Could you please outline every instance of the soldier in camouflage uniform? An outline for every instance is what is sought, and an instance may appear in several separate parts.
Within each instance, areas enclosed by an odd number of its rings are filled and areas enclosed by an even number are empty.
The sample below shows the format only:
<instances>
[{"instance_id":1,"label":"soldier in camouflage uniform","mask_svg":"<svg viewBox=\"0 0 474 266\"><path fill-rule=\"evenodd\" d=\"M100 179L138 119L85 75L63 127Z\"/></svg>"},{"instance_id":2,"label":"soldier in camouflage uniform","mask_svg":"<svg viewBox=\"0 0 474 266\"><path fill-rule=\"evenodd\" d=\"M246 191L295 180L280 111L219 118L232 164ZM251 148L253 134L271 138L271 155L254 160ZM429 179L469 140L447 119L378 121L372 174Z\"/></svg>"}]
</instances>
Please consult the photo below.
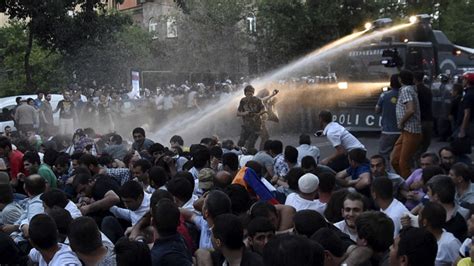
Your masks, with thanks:
<instances>
[{"instance_id":1,"label":"soldier in camouflage uniform","mask_svg":"<svg viewBox=\"0 0 474 266\"><path fill-rule=\"evenodd\" d=\"M238 146L243 146L248 149L254 148L256 142L259 136L262 124L261 116L264 112L265 108L261 100L254 96L255 89L251 85L247 85L244 90L245 97L241 99L238 109L237 116L242 117L243 121L240 138L238 142Z\"/></svg>"}]
</instances>

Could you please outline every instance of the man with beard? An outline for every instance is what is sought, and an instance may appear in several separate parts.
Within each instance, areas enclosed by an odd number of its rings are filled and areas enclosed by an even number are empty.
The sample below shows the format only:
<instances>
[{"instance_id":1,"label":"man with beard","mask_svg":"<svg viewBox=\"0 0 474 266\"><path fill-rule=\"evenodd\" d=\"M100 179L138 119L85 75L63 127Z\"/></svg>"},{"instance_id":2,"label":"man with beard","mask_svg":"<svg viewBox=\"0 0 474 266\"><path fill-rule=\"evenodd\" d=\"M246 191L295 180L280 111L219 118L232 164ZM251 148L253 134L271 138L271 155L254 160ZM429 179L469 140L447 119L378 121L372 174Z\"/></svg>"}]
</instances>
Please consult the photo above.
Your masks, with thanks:
<instances>
[{"instance_id":1,"label":"man with beard","mask_svg":"<svg viewBox=\"0 0 474 266\"><path fill-rule=\"evenodd\" d=\"M341 210L344 220L341 221L334 224L334 226L341 230L341 231L349 236L353 241L357 242L357 232L355 222L358 216L366 210L366 205L365 207L364 199L362 195L356 192L350 193L345 197L342 210Z\"/></svg>"}]
</instances>

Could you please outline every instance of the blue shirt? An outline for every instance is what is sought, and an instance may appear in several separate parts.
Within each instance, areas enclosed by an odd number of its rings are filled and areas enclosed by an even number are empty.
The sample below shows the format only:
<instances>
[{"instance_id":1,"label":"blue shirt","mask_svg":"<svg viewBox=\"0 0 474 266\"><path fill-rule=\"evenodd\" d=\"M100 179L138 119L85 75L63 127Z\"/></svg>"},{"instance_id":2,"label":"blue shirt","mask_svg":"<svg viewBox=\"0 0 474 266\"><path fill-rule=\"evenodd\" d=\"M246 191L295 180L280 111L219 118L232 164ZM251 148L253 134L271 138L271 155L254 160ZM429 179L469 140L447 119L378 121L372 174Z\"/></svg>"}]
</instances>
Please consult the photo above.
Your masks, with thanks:
<instances>
[{"instance_id":1,"label":"blue shirt","mask_svg":"<svg viewBox=\"0 0 474 266\"><path fill-rule=\"evenodd\" d=\"M366 173L370 173L370 165L367 163L363 163L355 168L351 167L347 168L346 171L351 177L353 181L354 180L358 179L361 174Z\"/></svg>"},{"instance_id":2,"label":"blue shirt","mask_svg":"<svg viewBox=\"0 0 474 266\"><path fill-rule=\"evenodd\" d=\"M200 231L200 237L199 248L202 249L213 249L213 246L211 240L212 232L207 222L202 216L198 215L194 216L193 221L199 229Z\"/></svg>"},{"instance_id":3,"label":"blue shirt","mask_svg":"<svg viewBox=\"0 0 474 266\"><path fill-rule=\"evenodd\" d=\"M396 109L397 99L398 101L399 89L392 89L382 93L376 105L381 109L382 118L381 122L382 126L382 133L390 133L388 134L401 133L397 126Z\"/></svg>"}]
</instances>

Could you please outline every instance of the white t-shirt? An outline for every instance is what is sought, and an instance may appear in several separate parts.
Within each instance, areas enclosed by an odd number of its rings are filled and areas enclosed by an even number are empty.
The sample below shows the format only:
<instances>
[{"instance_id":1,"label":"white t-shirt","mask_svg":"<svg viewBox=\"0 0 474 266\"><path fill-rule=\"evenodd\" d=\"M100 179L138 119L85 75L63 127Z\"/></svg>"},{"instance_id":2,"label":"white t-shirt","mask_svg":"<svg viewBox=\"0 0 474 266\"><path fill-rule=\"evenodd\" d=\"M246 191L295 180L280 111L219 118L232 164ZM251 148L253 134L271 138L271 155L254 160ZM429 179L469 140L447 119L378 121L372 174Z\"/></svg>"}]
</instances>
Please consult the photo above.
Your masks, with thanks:
<instances>
[{"instance_id":1,"label":"white t-shirt","mask_svg":"<svg viewBox=\"0 0 474 266\"><path fill-rule=\"evenodd\" d=\"M345 150L349 151L353 149L360 148L366 150L365 146L355 137L347 130L342 126L336 122L331 122L324 129L323 133L331 143L333 147L341 145Z\"/></svg>"},{"instance_id":2,"label":"white t-shirt","mask_svg":"<svg viewBox=\"0 0 474 266\"><path fill-rule=\"evenodd\" d=\"M326 203L322 203L318 200L313 200L313 201L301 198L297 193L291 193L286 199L285 204L294 207L297 211L304 210L308 209L318 211L321 215L325 215L323 214L326 208Z\"/></svg>"},{"instance_id":3,"label":"white t-shirt","mask_svg":"<svg viewBox=\"0 0 474 266\"><path fill-rule=\"evenodd\" d=\"M30 251L29 256L33 263L37 263L41 266L73 266L78 265L78 266L82 265L80 261L75 254L68 245L66 245L59 243L60 248L55 254L50 262L47 264L38 250L34 248Z\"/></svg>"},{"instance_id":4,"label":"white t-shirt","mask_svg":"<svg viewBox=\"0 0 474 266\"><path fill-rule=\"evenodd\" d=\"M455 238L453 234L448 232L443 229L443 232L440 238L437 242L438 246L438 250L435 262L435 266L447 265L451 265L459 256L459 249L461 245L460 241L456 238Z\"/></svg>"},{"instance_id":5,"label":"white t-shirt","mask_svg":"<svg viewBox=\"0 0 474 266\"><path fill-rule=\"evenodd\" d=\"M393 199L392 203L388 206L388 208L384 210L380 209L380 211L384 213L389 217L391 218L394 224L394 237L398 235L400 230L401 230L401 223L400 219L409 211L401 202L396 199Z\"/></svg>"},{"instance_id":6,"label":"white t-shirt","mask_svg":"<svg viewBox=\"0 0 474 266\"><path fill-rule=\"evenodd\" d=\"M310 156L314 158L317 164L319 162L320 152L319 148L315 146L313 146L306 144L301 144L301 145L297 147L298 154L298 158L297 160L298 164L301 164L302 157L303 158L307 156Z\"/></svg>"},{"instance_id":7,"label":"white t-shirt","mask_svg":"<svg viewBox=\"0 0 474 266\"><path fill-rule=\"evenodd\" d=\"M342 232L346 234L355 242L357 241L357 238L358 236L356 231L352 232L349 227L345 221L346 220L342 220L342 221L335 223L334 224L335 228L336 227Z\"/></svg>"},{"instance_id":8,"label":"white t-shirt","mask_svg":"<svg viewBox=\"0 0 474 266\"><path fill-rule=\"evenodd\" d=\"M108 210L118 218L124 219L125 220L131 222L132 226L134 225L149 211L150 207L150 201L151 195L147 193L144 193L144 196L141 204L139 208L138 209L133 211L128 209L122 208L120 208L116 206L113 206Z\"/></svg>"},{"instance_id":9,"label":"white t-shirt","mask_svg":"<svg viewBox=\"0 0 474 266\"><path fill-rule=\"evenodd\" d=\"M65 210L67 210L70 214L73 219L75 219L82 216L82 214L79 209L74 202L73 202L69 200L68 204L65 206Z\"/></svg>"}]
</instances>

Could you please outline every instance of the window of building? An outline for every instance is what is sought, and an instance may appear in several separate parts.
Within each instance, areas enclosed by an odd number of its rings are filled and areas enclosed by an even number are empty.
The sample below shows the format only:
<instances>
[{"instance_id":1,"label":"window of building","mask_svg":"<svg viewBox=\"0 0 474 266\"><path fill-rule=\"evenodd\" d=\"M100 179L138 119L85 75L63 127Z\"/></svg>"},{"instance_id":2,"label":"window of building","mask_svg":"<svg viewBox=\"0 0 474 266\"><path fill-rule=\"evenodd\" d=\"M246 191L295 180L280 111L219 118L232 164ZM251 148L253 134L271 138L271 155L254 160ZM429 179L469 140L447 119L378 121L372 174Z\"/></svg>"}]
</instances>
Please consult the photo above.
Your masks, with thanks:
<instances>
[{"instance_id":1,"label":"window of building","mask_svg":"<svg viewBox=\"0 0 474 266\"><path fill-rule=\"evenodd\" d=\"M158 34L157 29L158 24L155 18L150 18L148 25L148 29L150 34L152 34L153 38L154 39L158 38Z\"/></svg>"},{"instance_id":2,"label":"window of building","mask_svg":"<svg viewBox=\"0 0 474 266\"><path fill-rule=\"evenodd\" d=\"M174 17L169 17L167 20L167 38L177 38L178 36L177 27L176 18Z\"/></svg>"}]
</instances>

